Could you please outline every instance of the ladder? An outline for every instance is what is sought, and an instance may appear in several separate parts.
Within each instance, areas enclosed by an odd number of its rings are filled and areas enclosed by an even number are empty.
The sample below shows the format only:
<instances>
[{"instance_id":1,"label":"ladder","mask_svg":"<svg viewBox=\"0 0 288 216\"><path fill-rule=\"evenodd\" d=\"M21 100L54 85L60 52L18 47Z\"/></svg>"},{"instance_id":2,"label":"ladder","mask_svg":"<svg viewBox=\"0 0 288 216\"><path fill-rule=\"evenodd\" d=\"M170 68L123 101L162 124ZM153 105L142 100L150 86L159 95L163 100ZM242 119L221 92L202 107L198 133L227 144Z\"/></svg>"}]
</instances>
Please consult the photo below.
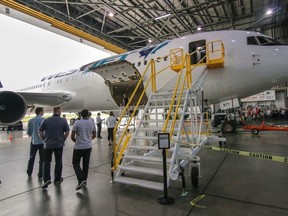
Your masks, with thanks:
<instances>
[{"instance_id":1,"label":"ladder","mask_svg":"<svg viewBox=\"0 0 288 216\"><path fill-rule=\"evenodd\" d=\"M167 153L167 186L169 187L172 180L178 180L181 167L185 167L190 161L199 161L199 159L195 154L200 150L199 146L204 145L207 140L207 135L202 134L205 125L201 123L203 121L201 113L199 113L199 107L196 93L201 90L207 71L206 66L194 66L192 77L193 77L192 89L188 89L185 83L185 76L181 76L181 73L177 74L155 92L151 93L148 101L145 107L139 124L131 138L123 156L122 161L115 171L113 182L143 187L162 191L164 187L163 182L163 174L162 151L158 149L158 132L169 132L171 135L171 147ZM179 80L178 91L175 91L176 81ZM195 143L197 146L191 146L187 143Z\"/></svg>"}]
</instances>

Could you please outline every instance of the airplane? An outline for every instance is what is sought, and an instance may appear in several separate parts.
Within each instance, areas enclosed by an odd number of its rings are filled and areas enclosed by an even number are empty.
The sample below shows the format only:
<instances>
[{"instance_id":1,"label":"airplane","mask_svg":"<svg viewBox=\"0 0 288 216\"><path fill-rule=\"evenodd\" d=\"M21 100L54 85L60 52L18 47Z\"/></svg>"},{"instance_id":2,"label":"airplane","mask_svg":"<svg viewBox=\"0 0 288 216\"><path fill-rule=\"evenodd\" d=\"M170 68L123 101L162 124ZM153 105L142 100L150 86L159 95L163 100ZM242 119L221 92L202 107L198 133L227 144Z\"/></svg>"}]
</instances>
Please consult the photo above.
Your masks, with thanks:
<instances>
[{"instance_id":1,"label":"airplane","mask_svg":"<svg viewBox=\"0 0 288 216\"><path fill-rule=\"evenodd\" d=\"M204 32L165 41L159 44L150 46L100 60L84 65L80 68L43 77L39 83L16 91L0 90L0 123L4 124L8 124L16 122L22 119L26 115L27 107L36 106L51 107L56 106L60 106L64 112L77 112L82 109L86 108L92 111L101 110L117 110L121 106L124 93L130 95L133 91L149 62L152 59L156 60L156 69L163 68L169 64L169 51L178 48L182 48L185 53L191 53L200 47L206 45L208 41L222 40L225 51L225 60L224 67L213 69L213 72L207 67L208 72L205 79L203 89L203 99L212 104L234 98L243 98L264 91L288 80L288 64L287 60L288 52L288 46L279 42L272 38L257 32L234 30L226 30L222 31ZM170 79L174 77L176 72L171 69L161 74L157 81L157 86L162 86ZM191 56L191 63L194 64L202 58L199 54ZM148 89L142 103L146 102L151 90ZM150 75L148 72L142 84L142 88ZM159 62L158 59L165 56Z\"/></svg>"}]
</instances>

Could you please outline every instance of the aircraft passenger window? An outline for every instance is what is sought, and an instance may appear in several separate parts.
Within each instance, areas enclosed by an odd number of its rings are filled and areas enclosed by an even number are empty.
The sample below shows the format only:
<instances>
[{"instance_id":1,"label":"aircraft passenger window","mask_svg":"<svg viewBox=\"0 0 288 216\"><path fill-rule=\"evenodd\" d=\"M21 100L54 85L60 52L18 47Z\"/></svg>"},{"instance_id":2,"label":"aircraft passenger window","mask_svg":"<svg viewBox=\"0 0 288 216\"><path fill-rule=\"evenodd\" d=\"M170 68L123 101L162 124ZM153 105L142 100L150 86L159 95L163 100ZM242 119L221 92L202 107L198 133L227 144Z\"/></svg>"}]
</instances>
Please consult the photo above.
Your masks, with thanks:
<instances>
[{"instance_id":1,"label":"aircraft passenger window","mask_svg":"<svg viewBox=\"0 0 288 216\"><path fill-rule=\"evenodd\" d=\"M257 37L258 41L259 39L260 45L264 46L279 45L283 45L283 44L276 40L268 37L258 36Z\"/></svg>"},{"instance_id":2,"label":"aircraft passenger window","mask_svg":"<svg viewBox=\"0 0 288 216\"><path fill-rule=\"evenodd\" d=\"M147 65L147 60L144 60L144 65Z\"/></svg>"},{"instance_id":3,"label":"aircraft passenger window","mask_svg":"<svg viewBox=\"0 0 288 216\"><path fill-rule=\"evenodd\" d=\"M259 45L257 39L253 36L249 37L247 37L247 45Z\"/></svg>"},{"instance_id":4,"label":"aircraft passenger window","mask_svg":"<svg viewBox=\"0 0 288 216\"><path fill-rule=\"evenodd\" d=\"M169 56L165 56L164 59L164 61L167 61L168 57Z\"/></svg>"},{"instance_id":5,"label":"aircraft passenger window","mask_svg":"<svg viewBox=\"0 0 288 216\"><path fill-rule=\"evenodd\" d=\"M141 65L141 62L138 62L138 67L142 66Z\"/></svg>"}]
</instances>

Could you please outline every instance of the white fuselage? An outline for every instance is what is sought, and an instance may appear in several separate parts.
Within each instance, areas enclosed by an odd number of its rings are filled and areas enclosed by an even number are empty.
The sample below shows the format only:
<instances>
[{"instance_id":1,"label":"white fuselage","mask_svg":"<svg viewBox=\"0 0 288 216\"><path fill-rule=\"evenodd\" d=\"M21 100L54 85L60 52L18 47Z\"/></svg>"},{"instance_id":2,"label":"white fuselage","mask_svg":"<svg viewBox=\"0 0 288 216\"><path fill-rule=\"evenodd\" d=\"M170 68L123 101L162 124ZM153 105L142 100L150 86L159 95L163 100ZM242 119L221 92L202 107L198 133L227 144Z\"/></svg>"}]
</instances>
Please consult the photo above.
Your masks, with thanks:
<instances>
[{"instance_id":1,"label":"white fuselage","mask_svg":"<svg viewBox=\"0 0 288 216\"><path fill-rule=\"evenodd\" d=\"M268 89L288 79L288 61L286 60L288 55L288 46L281 45L265 46L247 44L247 37L259 36L267 37L267 36L252 32L240 31L221 31L217 32L201 33L180 38L165 42L154 46L148 51L149 47L133 51L94 62L92 66L97 67L108 65L106 70L109 70L109 64L118 61L127 61L134 65L141 75L147 66L143 64L146 59L147 63L152 57L155 61L158 57L168 56L170 50L176 48L182 48L185 54L189 52L189 43L202 40L208 41L222 40L225 50L225 56L224 67L215 69L209 69L204 84L204 99L208 99L208 103L213 103L233 98L243 98ZM42 79L41 84L35 89L27 88L22 91L61 92L67 92L72 96L69 102L61 104L63 110L70 111L78 111L84 108L91 110L114 110L119 108L118 104L114 101L109 88L104 82L104 79L96 73L92 72L87 72L87 68L84 70L76 70L47 77ZM175 75L176 71L168 70L157 78L157 86L161 86ZM169 65L169 59L166 61L162 60L156 63L156 71ZM149 72L144 79L144 84L150 75ZM149 95L150 91L149 89L146 94Z\"/></svg>"}]
</instances>

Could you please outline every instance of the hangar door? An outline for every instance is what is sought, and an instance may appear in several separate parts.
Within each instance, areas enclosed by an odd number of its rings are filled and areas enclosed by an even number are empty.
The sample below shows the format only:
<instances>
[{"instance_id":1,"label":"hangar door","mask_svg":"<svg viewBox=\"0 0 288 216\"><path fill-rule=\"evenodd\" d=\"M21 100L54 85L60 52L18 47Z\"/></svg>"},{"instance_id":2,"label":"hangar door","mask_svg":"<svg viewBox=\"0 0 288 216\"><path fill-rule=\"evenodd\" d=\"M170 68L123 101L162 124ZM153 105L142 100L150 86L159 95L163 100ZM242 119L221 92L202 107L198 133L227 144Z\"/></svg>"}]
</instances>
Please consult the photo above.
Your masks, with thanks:
<instances>
[{"instance_id":1,"label":"hangar door","mask_svg":"<svg viewBox=\"0 0 288 216\"><path fill-rule=\"evenodd\" d=\"M202 63L206 63L206 56L205 58L206 52L206 40L200 40L198 41L194 41L190 43L189 44L189 52L190 54L193 53L190 57L190 60L191 64L196 64L204 57L205 57Z\"/></svg>"}]
</instances>

